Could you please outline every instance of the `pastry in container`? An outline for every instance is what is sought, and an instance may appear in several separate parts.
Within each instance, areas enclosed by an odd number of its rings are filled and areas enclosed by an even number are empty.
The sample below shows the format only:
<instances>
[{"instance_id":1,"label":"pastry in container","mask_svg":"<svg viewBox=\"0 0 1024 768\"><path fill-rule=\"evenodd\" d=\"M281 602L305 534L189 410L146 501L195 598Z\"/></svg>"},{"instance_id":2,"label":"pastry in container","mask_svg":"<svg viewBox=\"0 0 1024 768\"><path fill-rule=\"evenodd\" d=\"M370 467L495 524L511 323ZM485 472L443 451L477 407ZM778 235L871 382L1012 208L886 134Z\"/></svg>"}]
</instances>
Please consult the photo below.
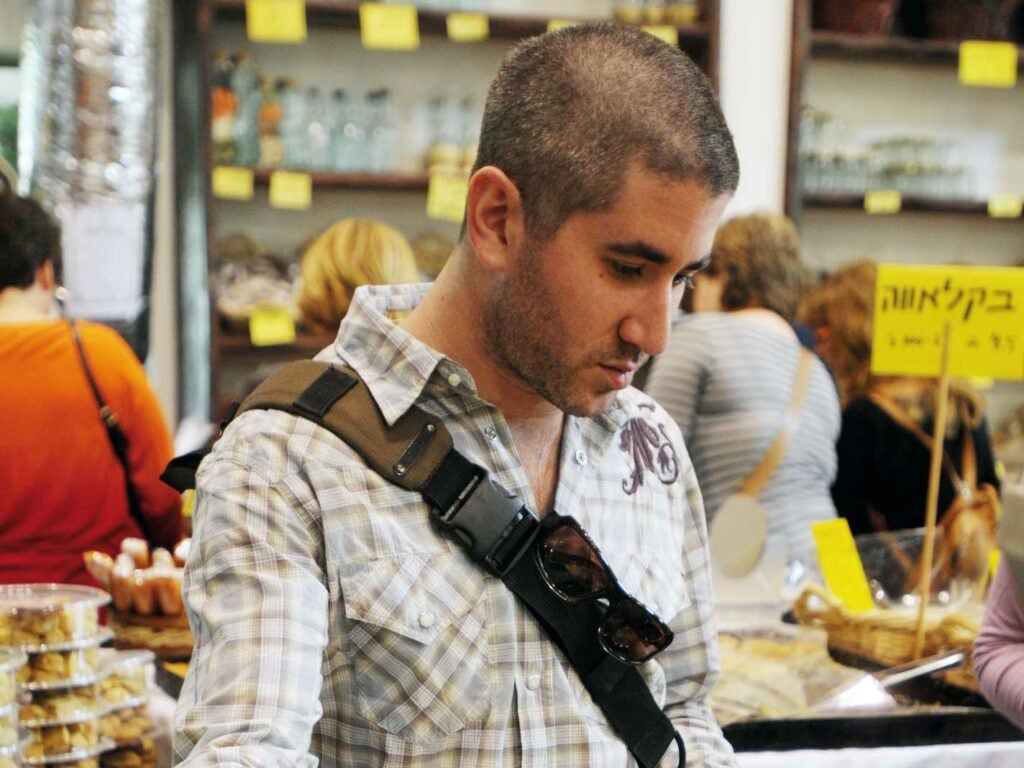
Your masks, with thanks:
<instances>
[{"instance_id":1,"label":"pastry in container","mask_svg":"<svg viewBox=\"0 0 1024 768\"><path fill-rule=\"evenodd\" d=\"M109 594L87 586L51 584L15 584L0 586L0 646L51 646L94 638L99 633L98 609L110 602Z\"/></svg>"},{"instance_id":2,"label":"pastry in container","mask_svg":"<svg viewBox=\"0 0 1024 768\"><path fill-rule=\"evenodd\" d=\"M24 703L20 706L19 715L22 726L28 727L60 723L68 723L97 718L106 707L100 698L97 683L86 685L26 691Z\"/></svg>"},{"instance_id":3,"label":"pastry in container","mask_svg":"<svg viewBox=\"0 0 1024 768\"><path fill-rule=\"evenodd\" d=\"M113 651L104 648L101 654L103 677L99 684L100 697L108 707L125 707L145 701L148 668L153 664L155 653L147 650L133 650Z\"/></svg>"},{"instance_id":4,"label":"pastry in container","mask_svg":"<svg viewBox=\"0 0 1024 768\"><path fill-rule=\"evenodd\" d=\"M99 671L99 662L98 645L92 645L71 650L28 652L28 663L17 672L18 685L27 688L40 688L88 684L96 679Z\"/></svg>"},{"instance_id":5,"label":"pastry in container","mask_svg":"<svg viewBox=\"0 0 1024 768\"><path fill-rule=\"evenodd\" d=\"M99 768L99 758L102 753L107 752L116 747L112 742L100 739L94 746L76 749L58 754L37 755L31 754L27 747L23 752L23 765L45 765L54 768Z\"/></svg>"},{"instance_id":6,"label":"pastry in container","mask_svg":"<svg viewBox=\"0 0 1024 768\"><path fill-rule=\"evenodd\" d=\"M96 719L76 723L42 726L28 729L30 740L23 750L24 757L28 759L70 754L95 749L99 744L99 728Z\"/></svg>"},{"instance_id":7,"label":"pastry in container","mask_svg":"<svg viewBox=\"0 0 1024 768\"><path fill-rule=\"evenodd\" d=\"M129 747L123 747L104 753L101 757L102 768L156 768L157 762L157 753L154 741L149 738L143 738L136 744Z\"/></svg>"},{"instance_id":8,"label":"pastry in container","mask_svg":"<svg viewBox=\"0 0 1024 768\"><path fill-rule=\"evenodd\" d=\"M148 715L146 705L127 707L111 711L99 719L99 730L102 737L109 739L120 745L136 742L151 732L155 726Z\"/></svg>"},{"instance_id":9,"label":"pastry in container","mask_svg":"<svg viewBox=\"0 0 1024 768\"><path fill-rule=\"evenodd\" d=\"M28 661L24 652L16 648L0 648L0 707L7 706L15 701L17 693L17 681L20 671Z\"/></svg>"}]
</instances>

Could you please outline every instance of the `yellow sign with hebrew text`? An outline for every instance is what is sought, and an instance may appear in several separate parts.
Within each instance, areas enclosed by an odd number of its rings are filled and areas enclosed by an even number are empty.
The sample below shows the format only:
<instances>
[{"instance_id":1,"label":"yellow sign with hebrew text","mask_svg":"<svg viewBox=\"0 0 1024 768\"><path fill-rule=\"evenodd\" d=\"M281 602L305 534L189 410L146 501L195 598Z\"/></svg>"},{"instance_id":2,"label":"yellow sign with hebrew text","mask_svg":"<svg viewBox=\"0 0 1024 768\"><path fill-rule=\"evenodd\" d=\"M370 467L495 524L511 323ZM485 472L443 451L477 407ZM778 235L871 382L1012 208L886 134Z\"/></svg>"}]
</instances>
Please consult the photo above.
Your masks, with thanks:
<instances>
[{"instance_id":1,"label":"yellow sign with hebrew text","mask_svg":"<svg viewBox=\"0 0 1024 768\"><path fill-rule=\"evenodd\" d=\"M950 351L950 374L956 376L976 376L1019 380L1024 379L1024 268L880 264L876 286L871 370L876 374L936 376L940 374L942 337L945 321L951 322Z\"/></svg>"},{"instance_id":2,"label":"yellow sign with hebrew text","mask_svg":"<svg viewBox=\"0 0 1024 768\"><path fill-rule=\"evenodd\" d=\"M824 580L831 593L843 603L847 610L854 612L862 612L874 609L874 602L859 553L849 527L848 521L844 518L812 523L812 531Z\"/></svg>"}]
</instances>

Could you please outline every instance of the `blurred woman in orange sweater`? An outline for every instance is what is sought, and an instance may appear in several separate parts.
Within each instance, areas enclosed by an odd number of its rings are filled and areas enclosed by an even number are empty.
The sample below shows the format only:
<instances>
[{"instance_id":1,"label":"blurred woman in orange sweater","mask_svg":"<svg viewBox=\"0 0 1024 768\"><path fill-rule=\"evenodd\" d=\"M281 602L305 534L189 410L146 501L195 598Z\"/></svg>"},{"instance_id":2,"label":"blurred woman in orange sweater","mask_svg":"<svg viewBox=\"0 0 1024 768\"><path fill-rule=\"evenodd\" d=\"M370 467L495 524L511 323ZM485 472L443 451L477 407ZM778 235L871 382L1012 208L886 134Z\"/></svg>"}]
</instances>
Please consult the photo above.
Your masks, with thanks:
<instances>
[{"instance_id":1,"label":"blurred woman in orange sweater","mask_svg":"<svg viewBox=\"0 0 1024 768\"><path fill-rule=\"evenodd\" d=\"M153 545L172 547L181 534L180 496L158 479L172 452L171 441L156 397L134 352L113 330L97 324L76 322L86 359L98 389L128 440L127 463L139 521L130 512L125 473L112 447L73 337L71 324L53 315L54 294L61 273L61 244L59 228L35 202L0 191L0 422L5 426L0 445L0 583L47 582L94 584L83 565L82 552L93 548L115 556L124 537L141 537L145 528Z\"/></svg>"}]
</instances>

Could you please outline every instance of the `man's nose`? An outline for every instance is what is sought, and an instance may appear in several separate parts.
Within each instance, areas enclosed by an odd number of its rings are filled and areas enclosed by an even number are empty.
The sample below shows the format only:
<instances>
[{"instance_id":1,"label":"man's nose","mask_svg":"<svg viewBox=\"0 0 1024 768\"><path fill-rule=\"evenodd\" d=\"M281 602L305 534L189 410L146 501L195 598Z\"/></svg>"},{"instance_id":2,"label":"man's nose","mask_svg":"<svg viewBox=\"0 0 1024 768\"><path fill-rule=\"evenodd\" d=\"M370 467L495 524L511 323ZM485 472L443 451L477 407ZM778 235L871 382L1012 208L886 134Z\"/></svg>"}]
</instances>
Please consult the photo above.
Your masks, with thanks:
<instances>
[{"instance_id":1,"label":"man's nose","mask_svg":"<svg viewBox=\"0 0 1024 768\"><path fill-rule=\"evenodd\" d=\"M621 322L619 334L622 340L637 347L643 352L651 356L661 354L666 347L671 325L672 314L676 306L675 292L670 289L645 294L643 298Z\"/></svg>"}]
</instances>

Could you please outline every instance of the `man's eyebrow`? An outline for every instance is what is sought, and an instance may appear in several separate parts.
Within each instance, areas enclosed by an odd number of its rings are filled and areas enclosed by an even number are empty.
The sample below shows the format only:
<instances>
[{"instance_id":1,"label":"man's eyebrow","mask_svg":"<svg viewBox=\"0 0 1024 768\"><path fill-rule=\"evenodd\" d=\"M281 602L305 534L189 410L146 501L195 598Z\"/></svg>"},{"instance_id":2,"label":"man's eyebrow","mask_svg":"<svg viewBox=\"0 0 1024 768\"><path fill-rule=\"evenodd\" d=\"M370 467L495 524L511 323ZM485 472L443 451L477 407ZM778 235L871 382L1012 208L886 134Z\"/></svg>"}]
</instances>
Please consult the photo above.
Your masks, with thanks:
<instances>
[{"instance_id":1,"label":"man's eyebrow","mask_svg":"<svg viewBox=\"0 0 1024 768\"><path fill-rule=\"evenodd\" d=\"M623 255L637 257L658 265L664 265L670 261L668 255L642 242L635 241L627 243L613 243L607 246L607 250Z\"/></svg>"}]
</instances>

